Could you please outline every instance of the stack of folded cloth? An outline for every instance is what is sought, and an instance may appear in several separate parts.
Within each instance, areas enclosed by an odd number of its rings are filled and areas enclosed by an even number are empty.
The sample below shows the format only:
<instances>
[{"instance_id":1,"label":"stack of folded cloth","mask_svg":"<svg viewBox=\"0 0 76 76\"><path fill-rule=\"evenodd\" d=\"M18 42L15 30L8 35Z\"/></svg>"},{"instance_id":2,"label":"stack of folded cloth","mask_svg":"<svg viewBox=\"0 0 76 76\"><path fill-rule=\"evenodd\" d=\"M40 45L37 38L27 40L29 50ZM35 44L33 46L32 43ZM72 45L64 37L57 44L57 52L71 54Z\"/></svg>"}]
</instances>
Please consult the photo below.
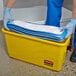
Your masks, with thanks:
<instances>
[{"instance_id":1,"label":"stack of folded cloth","mask_svg":"<svg viewBox=\"0 0 76 76\"><path fill-rule=\"evenodd\" d=\"M59 27L51 26L46 25L36 24L28 22L19 21L17 20L12 21L14 22L9 22L7 25L8 29L21 34L26 35L32 36L38 38L42 39L55 41L60 42L64 41L65 37L65 36L67 32L66 30L60 30Z\"/></svg>"}]
</instances>

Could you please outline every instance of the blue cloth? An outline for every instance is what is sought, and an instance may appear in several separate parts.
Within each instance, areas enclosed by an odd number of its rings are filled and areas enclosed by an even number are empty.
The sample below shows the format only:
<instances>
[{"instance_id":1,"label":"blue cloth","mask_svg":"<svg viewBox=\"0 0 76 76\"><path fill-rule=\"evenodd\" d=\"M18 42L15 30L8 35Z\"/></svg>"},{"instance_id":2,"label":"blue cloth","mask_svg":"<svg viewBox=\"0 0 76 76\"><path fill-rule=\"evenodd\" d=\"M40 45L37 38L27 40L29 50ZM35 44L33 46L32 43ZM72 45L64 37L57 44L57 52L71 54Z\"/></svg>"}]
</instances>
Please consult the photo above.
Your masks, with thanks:
<instances>
[{"instance_id":1,"label":"blue cloth","mask_svg":"<svg viewBox=\"0 0 76 76\"><path fill-rule=\"evenodd\" d=\"M59 34L55 34L51 32L40 31L32 30L26 27L25 28L16 24L10 23L8 23L7 26L9 29L15 32L25 35L33 36L39 38L49 40L60 42L61 42L65 39L66 31L66 29L63 33ZM40 24L39 26L41 26ZM43 26L43 25L42 24L42 26Z\"/></svg>"},{"instance_id":2,"label":"blue cloth","mask_svg":"<svg viewBox=\"0 0 76 76\"><path fill-rule=\"evenodd\" d=\"M44 24L49 25L56 26L60 27L60 23L61 15L61 8L62 10L63 2L65 0L47 0L47 14L46 23Z\"/></svg>"}]
</instances>

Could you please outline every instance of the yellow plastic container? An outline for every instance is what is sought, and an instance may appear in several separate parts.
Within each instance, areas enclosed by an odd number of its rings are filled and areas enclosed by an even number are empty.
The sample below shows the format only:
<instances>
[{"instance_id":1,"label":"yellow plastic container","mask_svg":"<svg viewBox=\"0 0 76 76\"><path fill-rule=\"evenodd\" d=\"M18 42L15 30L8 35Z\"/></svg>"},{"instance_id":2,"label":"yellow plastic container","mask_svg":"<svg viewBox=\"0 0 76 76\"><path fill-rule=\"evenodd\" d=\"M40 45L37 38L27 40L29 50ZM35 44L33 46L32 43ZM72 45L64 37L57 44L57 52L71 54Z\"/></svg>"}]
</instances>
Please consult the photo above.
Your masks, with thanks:
<instances>
[{"instance_id":1,"label":"yellow plastic container","mask_svg":"<svg viewBox=\"0 0 76 76\"><path fill-rule=\"evenodd\" d=\"M4 33L6 43L8 51L9 56L14 58L19 59L26 62L34 64L40 66L50 69L58 71L60 71L62 67L62 65L64 62L66 54L67 47L69 43L70 39L70 37L64 41L65 42L59 43L55 42L41 39L32 37L25 35L27 36L19 34L14 32L8 31L3 28L2 30Z\"/></svg>"}]
</instances>

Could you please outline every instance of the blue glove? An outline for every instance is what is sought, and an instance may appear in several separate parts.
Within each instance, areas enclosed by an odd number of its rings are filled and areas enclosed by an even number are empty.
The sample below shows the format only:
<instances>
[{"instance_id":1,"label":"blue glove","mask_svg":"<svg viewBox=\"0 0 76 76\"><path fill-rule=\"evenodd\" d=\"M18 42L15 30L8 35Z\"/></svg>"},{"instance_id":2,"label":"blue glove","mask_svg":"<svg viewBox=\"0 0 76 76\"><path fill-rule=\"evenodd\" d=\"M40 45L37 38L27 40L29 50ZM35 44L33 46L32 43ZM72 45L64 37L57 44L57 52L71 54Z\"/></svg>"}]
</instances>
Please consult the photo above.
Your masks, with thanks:
<instances>
[{"instance_id":1,"label":"blue glove","mask_svg":"<svg viewBox=\"0 0 76 76\"><path fill-rule=\"evenodd\" d=\"M11 9L9 8L4 8L4 13L3 17L4 27L8 30L9 30L7 26L7 23L11 21L13 21L11 13Z\"/></svg>"},{"instance_id":2,"label":"blue glove","mask_svg":"<svg viewBox=\"0 0 76 76\"><path fill-rule=\"evenodd\" d=\"M65 39L69 37L73 32L75 30L76 20L76 19L71 19L71 21L65 26L60 27L61 30L64 29L68 30L67 31L67 36L66 34Z\"/></svg>"}]
</instances>

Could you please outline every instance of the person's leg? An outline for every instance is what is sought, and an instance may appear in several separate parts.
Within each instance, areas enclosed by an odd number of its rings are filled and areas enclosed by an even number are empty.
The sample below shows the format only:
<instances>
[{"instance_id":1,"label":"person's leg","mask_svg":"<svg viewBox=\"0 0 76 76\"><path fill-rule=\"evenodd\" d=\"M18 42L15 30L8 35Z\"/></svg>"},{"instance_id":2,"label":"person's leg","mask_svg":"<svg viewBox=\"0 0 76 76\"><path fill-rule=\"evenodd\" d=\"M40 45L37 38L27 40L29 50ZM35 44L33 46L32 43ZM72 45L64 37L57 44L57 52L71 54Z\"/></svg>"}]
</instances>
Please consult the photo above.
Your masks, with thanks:
<instances>
[{"instance_id":1,"label":"person's leg","mask_svg":"<svg viewBox=\"0 0 76 76\"><path fill-rule=\"evenodd\" d=\"M74 39L74 47L76 50L76 29L75 27Z\"/></svg>"},{"instance_id":2,"label":"person's leg","mask_svg":"<svg viewBox=\"0 0 76 76\"><path fill-rule=\"evenodd\" d=\"M70 59L72 62L76 62L76 30L75 28L74 39L74 47L73 52Z\"/></svg>"},{"instance_id":3,"label":"person's leg","mask_svg":"<svg viewBox=\"0 0 76 76\"><path fill-rule=\"evenodd\" d=\"M47 14L46 23L44 24L49 25L56 26L60 27L60 23L61 15L61 8L62 10L63 2L65 0L47 0Z\"/></svg>"}]
</instances>

